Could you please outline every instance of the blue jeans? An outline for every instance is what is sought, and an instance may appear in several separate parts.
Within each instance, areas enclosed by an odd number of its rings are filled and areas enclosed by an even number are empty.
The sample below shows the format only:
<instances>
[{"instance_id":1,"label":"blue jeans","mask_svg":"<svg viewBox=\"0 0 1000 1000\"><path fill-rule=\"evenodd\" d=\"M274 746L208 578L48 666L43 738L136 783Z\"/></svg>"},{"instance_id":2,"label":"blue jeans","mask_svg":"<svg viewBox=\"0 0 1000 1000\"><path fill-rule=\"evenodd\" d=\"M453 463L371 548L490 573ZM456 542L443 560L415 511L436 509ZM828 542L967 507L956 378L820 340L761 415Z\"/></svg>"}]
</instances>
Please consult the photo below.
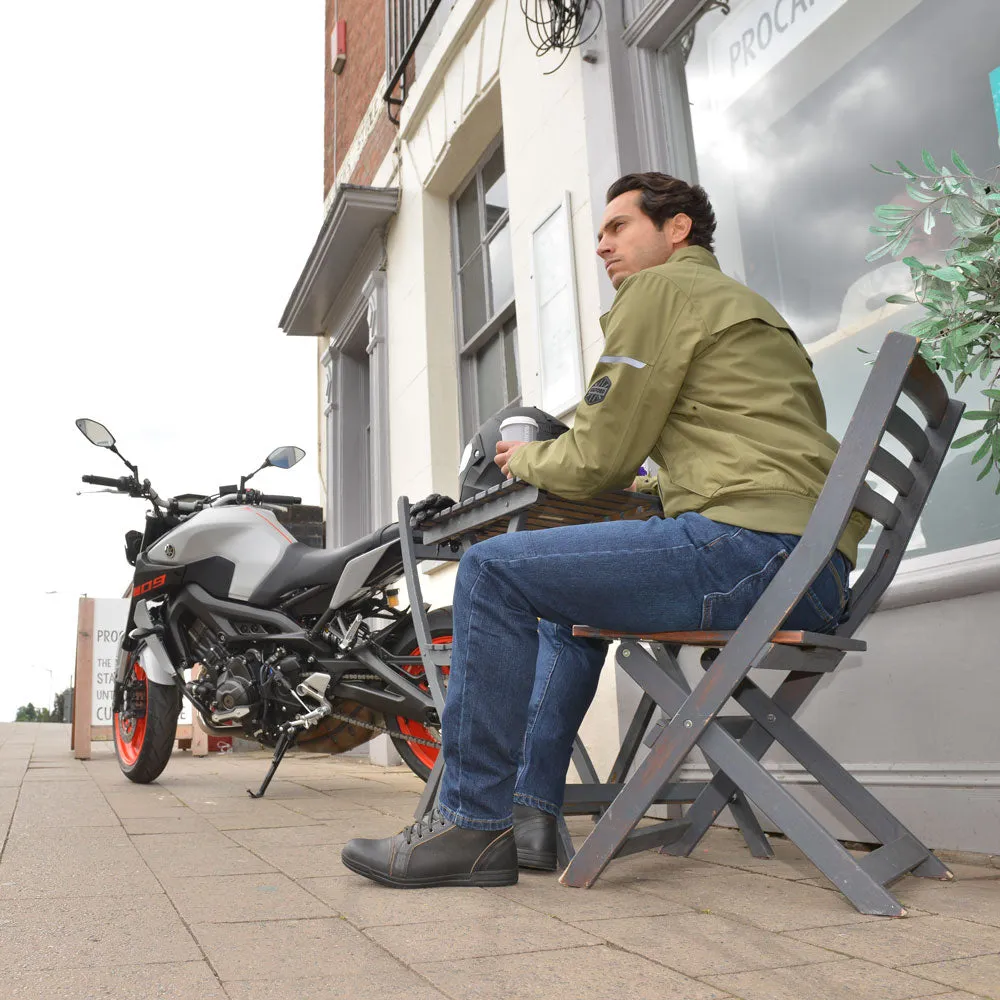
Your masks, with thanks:
<instances>
[{"instance_id":1,"label":"blue jeans","mask_svg":"<svg viewBox=\"0 0 1000 1000\"><path fill-rule=\"evenodd\" d=\"M636 632L737 628L799 540L798 536L753 532L688 513L674 519L608 522L505 534L474 545L461 557L453 601L453 650L442 732L445 766L439 804L440 813L459 826L496 831L511 826L514 800L554 814L560 811L573 740L595 693L609 643L572 637L573 624ZM836 626L847 603L849 563L837 552L786 621L786 627L827 632Z\"/></svg>"}]
</instances>

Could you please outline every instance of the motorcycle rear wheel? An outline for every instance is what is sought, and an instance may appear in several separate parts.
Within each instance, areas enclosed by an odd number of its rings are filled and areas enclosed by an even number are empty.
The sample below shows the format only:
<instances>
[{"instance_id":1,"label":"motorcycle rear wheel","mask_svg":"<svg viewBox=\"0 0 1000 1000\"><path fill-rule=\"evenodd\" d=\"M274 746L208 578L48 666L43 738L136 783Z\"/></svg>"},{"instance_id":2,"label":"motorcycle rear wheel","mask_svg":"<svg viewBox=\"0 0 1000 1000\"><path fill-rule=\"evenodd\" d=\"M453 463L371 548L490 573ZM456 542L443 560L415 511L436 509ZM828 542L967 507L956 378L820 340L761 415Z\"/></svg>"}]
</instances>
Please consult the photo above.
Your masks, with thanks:
<instances>
[{"instance_id":1,"label":"motorcycle rear wheel","mask_svg":"<svg viewBox=\"0 0 1000 1000\"><path fill-rule=\"evenodd\" d=\"M426 781L440 752L438 748L409 742L405 738L390 736L391 740L400 756L414 774ZM432 611L428 615L432 643L452 643L452 609L448 607ZM394 720L400 733L417 738L440 740L440 731L435 727L428 727L423 723L398 715ZM411 621L396 638L391 651L400 656L419 656L420 652L415 628ZM406 671L416 678L423 679L425 672L422 664L411 664ZM442 671L446 678L450 668L444 667ZM421 688L427 689L426 681L421 679Z\"/></svg>"},{"instance_id":2,"label":"motorcycle rear wheel","mask_svg":"<svg viewBox=\"0 0 1000 1000\"><path fill-rule=\"evenodd\" d=\"M181 706L179 689L172 685L161 685L149 680L138 661L137 655L132 654L125 682L133 689L130 698L145 692L145 714L137 719L124 712L115 712L113 716L113 730L115 749L120 768L125 776L135 783L150 783L160 775L168 763L175 739L177 720Z\"/></svg>"}]
</instances>

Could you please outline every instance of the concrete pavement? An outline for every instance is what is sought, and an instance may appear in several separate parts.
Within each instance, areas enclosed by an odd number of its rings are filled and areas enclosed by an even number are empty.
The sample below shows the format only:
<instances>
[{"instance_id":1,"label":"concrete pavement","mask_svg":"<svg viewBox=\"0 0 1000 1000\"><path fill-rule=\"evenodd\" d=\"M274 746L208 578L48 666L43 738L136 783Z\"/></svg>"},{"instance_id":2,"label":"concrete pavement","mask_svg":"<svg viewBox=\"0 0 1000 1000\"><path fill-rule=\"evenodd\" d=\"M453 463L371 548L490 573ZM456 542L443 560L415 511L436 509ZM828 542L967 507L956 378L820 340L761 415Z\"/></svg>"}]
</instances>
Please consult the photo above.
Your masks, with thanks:
<instances>
[{"instance_id":1,"label":"concrete pavement","mask_svg":"<svg viewBox=\"0 0 1000 1000\"><path fill-rule=\"evenodd\" d=\"M508 1000L594 997L603 1000L823 1000L1000 999L1000 867L955 863L955 883L906 878L894 888L911 913L900 921L860 916L787 841L775 840L776 860L756 862L734 834L716 830L689 860L644 853L612 864L594 889L561 888L554 875L524 874L517 886L499 889L388 890L347 872L339 862L340 845L353 836L385 836L409 822L421 784L403 768L380 769L354 759L290 754L263 801L251 801L244 789L261 781L268 757L261 753L196 758L177 752L158 783L139 787L121 776L109 744L95 744L92 761L73 761L66 725L0 724L0 998L176 997L203 1000ZM590 821L577 817L570 829L584 835Z\"/></svg>"}]
</instances>

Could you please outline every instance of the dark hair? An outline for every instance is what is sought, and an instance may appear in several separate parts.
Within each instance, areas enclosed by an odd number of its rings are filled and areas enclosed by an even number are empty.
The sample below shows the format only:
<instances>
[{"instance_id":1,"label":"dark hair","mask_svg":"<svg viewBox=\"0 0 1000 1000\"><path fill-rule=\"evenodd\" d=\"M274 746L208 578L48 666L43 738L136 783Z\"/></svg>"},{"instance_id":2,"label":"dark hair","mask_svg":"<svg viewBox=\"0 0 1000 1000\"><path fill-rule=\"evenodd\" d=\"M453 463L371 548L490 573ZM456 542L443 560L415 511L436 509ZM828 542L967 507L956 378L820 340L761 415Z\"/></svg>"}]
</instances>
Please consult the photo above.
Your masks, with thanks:
<instances>
[{"instance_id":1,"label":"dark hair","mask_svg":"<svg viewBox=\"0 0 1000 1000\"><path fill-rule=\"evenodd\" d=\"M629 191L641 191L641 209L661 231L667 220L680 213L688 215L692 221L692 227L688 239L691 244L701 246L710 251L714 249L713 235L716 227L715 214L705 190L699 185L690 185L682 180L658 172L630 173L620 178L609 187L606 197L607 202Z\"/></svg>"}]
</instances>

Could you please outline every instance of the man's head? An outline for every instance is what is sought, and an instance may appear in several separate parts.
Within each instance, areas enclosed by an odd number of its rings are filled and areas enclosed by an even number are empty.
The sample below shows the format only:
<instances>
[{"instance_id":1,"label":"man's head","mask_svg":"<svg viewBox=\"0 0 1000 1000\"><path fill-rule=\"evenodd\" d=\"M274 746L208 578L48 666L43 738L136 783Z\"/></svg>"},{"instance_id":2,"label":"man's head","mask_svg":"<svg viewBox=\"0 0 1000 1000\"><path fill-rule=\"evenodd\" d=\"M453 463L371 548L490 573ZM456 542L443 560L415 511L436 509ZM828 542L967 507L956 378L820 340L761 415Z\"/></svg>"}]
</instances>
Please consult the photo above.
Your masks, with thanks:
<instances>
[{"instance_id":1,"label":"man's head","mask_svg":"<svg viewBox=\"0 0 1000 1000\"><path fill-rule=\"evenodd\" d=\"M597 252L604 261L609 278L616 289L630 275L665 262L678 248L696 245L712 250L716 222L714 212L703 188L660 173L649 172L626 175L612 184L607 193L607 204L598 238Z\"/></svg>"}]
</instances>

